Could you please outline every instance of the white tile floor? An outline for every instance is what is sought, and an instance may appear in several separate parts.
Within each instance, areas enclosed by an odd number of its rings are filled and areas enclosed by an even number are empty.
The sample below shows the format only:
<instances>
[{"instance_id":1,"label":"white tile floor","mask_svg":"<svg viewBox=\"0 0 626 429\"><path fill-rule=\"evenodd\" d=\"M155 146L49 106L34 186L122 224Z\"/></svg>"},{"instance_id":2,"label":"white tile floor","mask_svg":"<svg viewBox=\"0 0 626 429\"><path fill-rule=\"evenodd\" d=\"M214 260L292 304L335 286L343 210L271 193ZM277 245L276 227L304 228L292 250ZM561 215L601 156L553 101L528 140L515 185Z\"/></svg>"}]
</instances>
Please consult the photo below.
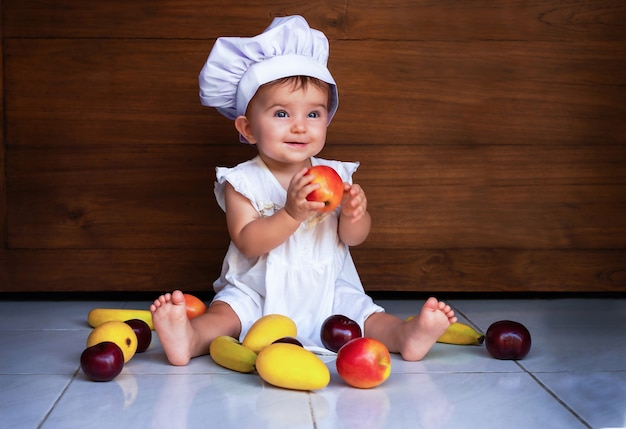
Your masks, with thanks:
<instances>
[{"instance_id":1,"label":"white tile floor","mask_svg":"<svg viewBox=\"0 0 626 429\"><path fill-rule=\"evenodd\" d=\"M86 314L93 307L147 308L147 302L25 301L0 301L0 427L10 429L49 428L221 428L352 428L508 428L626 428L626 299L594 299L558 298L554 299L450 300L463 321L468 321L484 331L494 320L515 319L528 327L533 337L533 346L528 357L520 362L495 360L488 355L484 347L437 345L423 361L411 364L393 356L392 374L385 384L369 391L347 387L337 375L332 358L326 358L331 374L330 386L314 393L283 390L264 384L258 376L234 373L215 365L209 357L196 358L186 368L167 365L156 335L148 352L136 355L114 381L106 383L89 382L79 369L79 358L90 330L86 323ZM404 317L414 313L421 303L408 300L380 300L387 311Z\"/></svg>"}]
</instances>

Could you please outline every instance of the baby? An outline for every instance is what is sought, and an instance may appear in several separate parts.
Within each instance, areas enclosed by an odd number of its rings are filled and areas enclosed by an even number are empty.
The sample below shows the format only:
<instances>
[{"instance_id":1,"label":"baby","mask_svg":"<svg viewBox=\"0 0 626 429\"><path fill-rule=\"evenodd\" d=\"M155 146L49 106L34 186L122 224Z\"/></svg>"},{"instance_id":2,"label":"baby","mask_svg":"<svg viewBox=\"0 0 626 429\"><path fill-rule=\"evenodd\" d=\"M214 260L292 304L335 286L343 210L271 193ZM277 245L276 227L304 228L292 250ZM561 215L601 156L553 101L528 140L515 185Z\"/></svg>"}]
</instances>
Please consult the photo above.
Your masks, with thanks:
<instances>
[{"instance_id":1,"label":"baby","mask_svg":"<svg viewBox=\"0 0 626 429\"><path fill-rule=\"evenodd\" d=\"M179 290L160 296L151 306L154 325L169 361L174 365L186 365L191 358L208 353L211 341L222 334L241 339L253 323L265 314L280 313L292 318L297 326L299 337L316 346L321 346L320 331L323 321L332 314L342 314L358 322L365 336L379 340L395 353L410 361L421 360L456 317L450 306L431 297L424 303L417 316L408 321L387 313L365 293L349 250L365 241L370 231L371 219L364 190L351 179L359 163L323 159L317 157L326 144L326 132L338 105L337 85L327 68L328 42L323 33L310 28L301 16L275 18L263 34L250 38L218 38L199 77L201 101L233 120L241 141L256 147L257 156L232 168L217 167L215 193L218 203L225 213L231 242L224 261L220 278L214 284L215 296L204 315L187 320L183 294ZM314 165L329 165L337 171L344 182L344 194L339 208L329 213L319 212L324 203L307 201L306 196L318 187L307 170Z\"/></svg>"}]
</instances>

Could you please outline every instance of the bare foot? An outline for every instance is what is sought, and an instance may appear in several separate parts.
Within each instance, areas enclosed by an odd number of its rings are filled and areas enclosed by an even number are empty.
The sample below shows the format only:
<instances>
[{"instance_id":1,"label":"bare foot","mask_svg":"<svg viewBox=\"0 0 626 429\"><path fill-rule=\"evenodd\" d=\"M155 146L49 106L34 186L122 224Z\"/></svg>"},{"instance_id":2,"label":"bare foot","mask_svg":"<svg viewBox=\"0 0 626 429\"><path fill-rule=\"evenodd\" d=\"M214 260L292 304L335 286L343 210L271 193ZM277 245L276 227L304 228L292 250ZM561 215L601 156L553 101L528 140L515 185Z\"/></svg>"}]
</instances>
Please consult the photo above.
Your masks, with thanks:
<instances>
[{"instance_id":1,"label":"bare foot","mask_svg":"<svg viewBox=\"0 0 626 429\"><path fill-rule=\"evenodd\" d=\"M401 352L403 359L410 361L414 361L421 360L433 346L437 340L447 329L450 324L458 321L451 307L445 303L438 301L436 298L432 297L425 302L420 313L416 316L405 323L404 328L405 340Z\"/></svg>"},{"instance_id":2,"label":"bare foot","mask_svg":"<svg viewBox=\"0 0 626 429\"><path fill-rule=\"evenodd\" d=\"M187 365L191 357L191 353L192 343L195 335L187 316L184 296L181 291L177 290L170 294L169 293L159 296L150 307L155 330L164 349L166 356L171 364L181 366Z\"/></svg>"}]
</instances>

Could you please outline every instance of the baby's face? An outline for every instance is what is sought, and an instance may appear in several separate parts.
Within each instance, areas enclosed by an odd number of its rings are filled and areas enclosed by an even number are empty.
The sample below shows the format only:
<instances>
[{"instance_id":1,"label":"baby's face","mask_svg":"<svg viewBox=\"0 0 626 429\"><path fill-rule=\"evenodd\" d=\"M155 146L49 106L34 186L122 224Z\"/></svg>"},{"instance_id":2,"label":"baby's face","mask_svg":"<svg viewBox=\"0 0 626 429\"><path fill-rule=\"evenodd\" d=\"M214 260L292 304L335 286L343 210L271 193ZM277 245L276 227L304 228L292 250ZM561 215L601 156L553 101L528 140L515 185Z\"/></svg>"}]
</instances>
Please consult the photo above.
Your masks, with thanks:
<instances>
[{"instance_id":1,"label":"baby's face","mask_svg":"<svg viewBox=\"0 0 626 429\"><path fill-rule=\"evenodd\" d=\"M267 85L260 87L248 106L247 116L251 135L248 139L251 143L256 145L259 152L262 156L282 163L301 163L318 154L323 148L325 143L328 119L329 92L322 87L311 84L298 88L288 81L283 83Z\"/></svg>"}]
</instances>

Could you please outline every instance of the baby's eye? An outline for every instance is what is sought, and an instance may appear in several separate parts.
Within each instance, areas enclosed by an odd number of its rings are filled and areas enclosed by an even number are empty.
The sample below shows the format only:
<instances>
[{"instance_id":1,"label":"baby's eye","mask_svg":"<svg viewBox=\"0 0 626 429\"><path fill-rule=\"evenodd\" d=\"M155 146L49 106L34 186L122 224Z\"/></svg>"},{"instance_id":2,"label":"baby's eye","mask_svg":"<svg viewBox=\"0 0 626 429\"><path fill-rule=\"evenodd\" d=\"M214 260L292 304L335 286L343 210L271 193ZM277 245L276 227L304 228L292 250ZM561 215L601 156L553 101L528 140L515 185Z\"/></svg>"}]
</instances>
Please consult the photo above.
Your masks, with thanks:
<instances>
[{"instance_id":1,"label":"baby's eye","mask_svg":"<svg viewBox=\"0 0 626 429\"><path fill-rule=\"evenodd\" d=\"M312 113L311 111L308 115L309 118L318 118L320 116L319 113L320 112L314 111Z\"/></svg>"},{"instance_id":2,"label":"baby's eye","mask_svg":"<svg viewBox=\"0 0 626 429\"><path fill-rule=\"evenodd\" d=\"M288 116L286 111L282 110L278 110L280 111L275 112L275 116L280 118L284 118Z\"/></svg>"}]
</instances>

